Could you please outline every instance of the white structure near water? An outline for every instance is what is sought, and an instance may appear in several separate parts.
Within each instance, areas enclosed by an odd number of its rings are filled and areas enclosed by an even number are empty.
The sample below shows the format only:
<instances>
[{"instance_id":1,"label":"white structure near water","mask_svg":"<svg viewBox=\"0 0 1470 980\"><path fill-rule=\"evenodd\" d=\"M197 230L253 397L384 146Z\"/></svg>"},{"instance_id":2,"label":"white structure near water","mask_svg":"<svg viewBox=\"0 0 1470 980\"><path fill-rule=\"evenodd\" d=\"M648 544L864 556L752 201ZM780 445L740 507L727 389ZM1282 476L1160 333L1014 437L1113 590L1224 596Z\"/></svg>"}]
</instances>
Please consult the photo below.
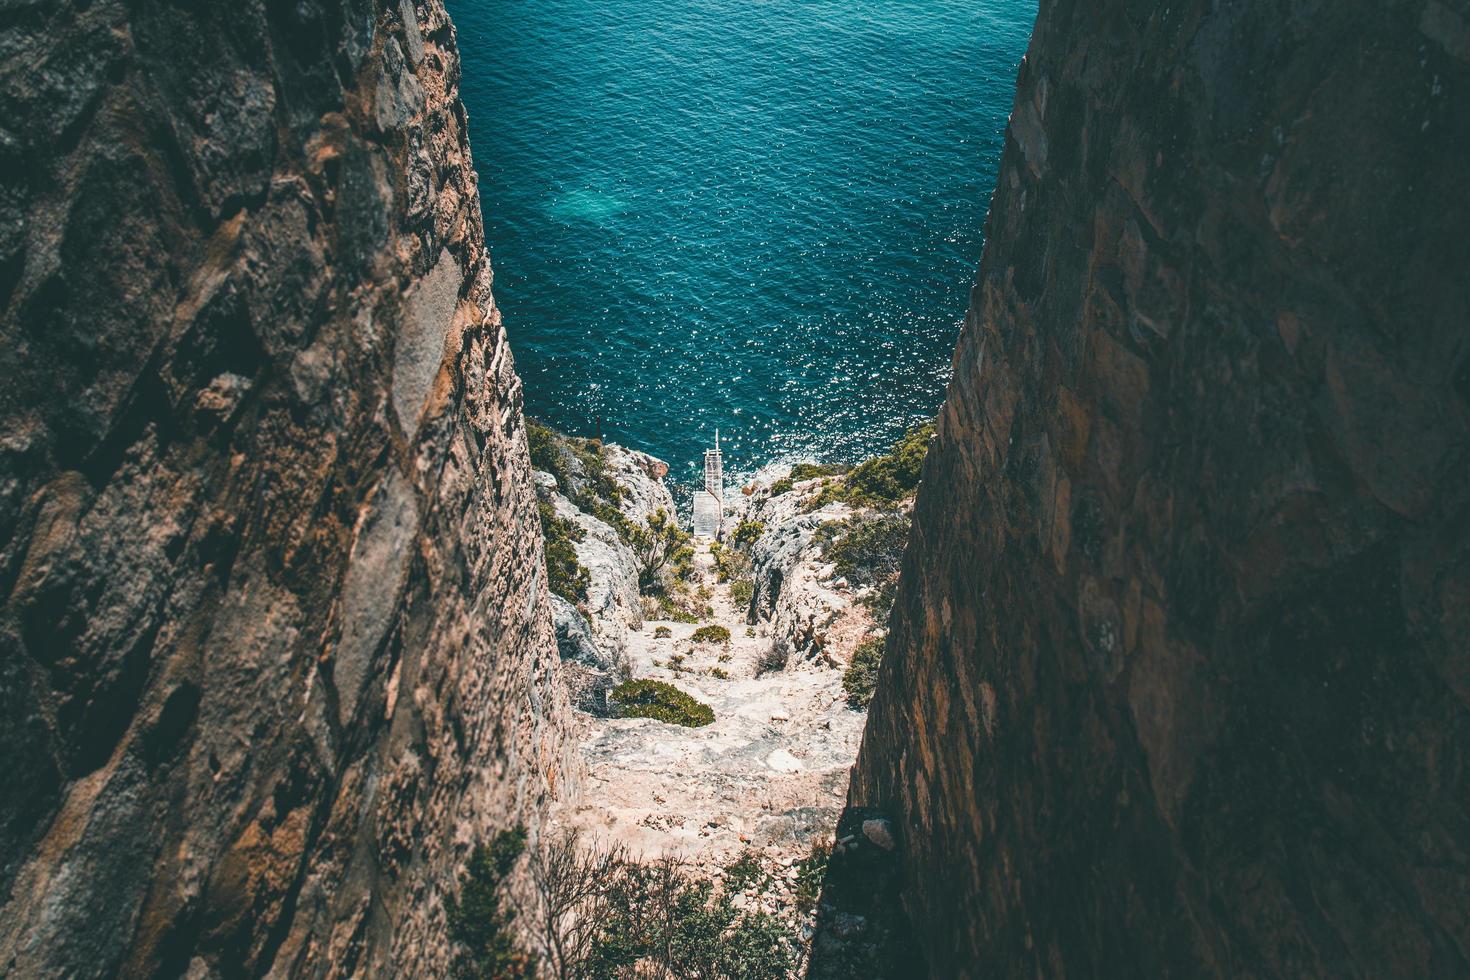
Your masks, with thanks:
<instances>
[{"instance_id":1,"label":"white structure near water","mask_svg":"<svg viewBox=\"0 0 1470 980\"><path fill-rule=\"evenodd\" d=\"M723 525L724 508L723 487L722 456L719 446L719 433L717 428L714 448L704 452L704 487L694 494L693 509L693 532L696 537L712 539L718 538Z\"/></svg>"}]
</instances>

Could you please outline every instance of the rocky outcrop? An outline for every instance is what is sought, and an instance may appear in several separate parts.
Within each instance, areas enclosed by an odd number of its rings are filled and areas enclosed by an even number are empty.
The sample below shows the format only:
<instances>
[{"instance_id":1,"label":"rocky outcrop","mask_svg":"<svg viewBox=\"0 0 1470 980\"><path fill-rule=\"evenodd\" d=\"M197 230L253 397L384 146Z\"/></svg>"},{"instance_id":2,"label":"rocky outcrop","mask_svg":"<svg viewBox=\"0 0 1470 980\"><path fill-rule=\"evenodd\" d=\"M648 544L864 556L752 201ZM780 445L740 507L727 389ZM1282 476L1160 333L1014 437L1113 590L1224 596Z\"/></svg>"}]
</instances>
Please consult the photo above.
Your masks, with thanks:
<instances>
[{"instance_id":1,"label":"rocky outcrop","mask_svg":"<svg viewBox=\"0 0 1470 980\"><path fill-rule=\"evenodd\" d=\"M550 503L556 515L576 526L583 536L572 545L578 563L587 573L585 596L575 603L559 596L553 596L553 617L560 656L564 663L563 675L575 707L598 714L606 710L606 692L628 676L627 644L630 631L643 628L637 562L630 548L610 525L581 510L542 479L548 474L538 474L539 492Z\"/></svg>"},{"instance_id":2,"label":"rocky outcrop","mask_svg":"<svg viewBox=\"0 0 1470 980\"><path fill-rule=\"evenodd\" d=\"M852 787L852 800L891 815L905 868L904 902L934 976L1446 976L1470 973L1470 851L1466 774L1470 748L1470 292L1465 289L1470 11L1457 2L1150 4L1044 0L1020 81L987 229L987 246L918 502L884 666Z\"/></svg>"},{"instance_id":3,"label":"rocky outcrop","mask_svg":"<svg viewBox=\"0 0 1470 980\"><path fill-rule=\"evenodd\" d=\"M602 456L608 474L624 492L617 505L624 517L636 523L647 523L649 517L660 510L672 516L678 513L672 495L663 481L669 470L668 463L641 451L629 449L614 443L604 443L602 449Z\"/></svg>"},{"instance_id":4,"label":"rocky outcrop","mask_svg":"<svg viewBox=\"0 0 1470 980\"><path fill-rule=\"evenodd\" d=\"M659 511L675 514L674 500L663 481L669 466L651 455L614 444L580 440L543 428L543 462L557 473L539 470L534 474L538 493L558 517L573 523L582 533L571 545L579 565L587 571L586 595L577 604L558 598L554 604L554 618L561 658L573 665L566 676L577 706L597 713L606 709L605 691L628 676L628 634L644 626L640 584L641 563L624 536L614 525L620 518L636 527L646 526L651 515Z\"/></svg>"},{"instance_id":5,"label":"rocky outcrop","mask_svg":"<svg viewBox=\"0 0 1470 980\"><path fill-rule=\"evenodd\" d=\"M9 772L0 803L0 970L12 975L441 974L449 957L443 903L470 846L494 828L535 813L572 775L518 383L492 296L451 26L438 0L162 5L98 2L9 5L0 26L0 331L0 597L0 748Z\"/></svg>"},{"instance_id":6,"label":"rocky outcrop","mask_svg":"<svg viewBox=\"0 0 1470 980\"><path fill-rule=\"evenodd\" d=\"M823 483L820 479L801 480L784 492L771 492L790 472L791 466L779 464L760 469L731 508L731 528L746 520L762 525L762 534L750 545L752 597L747 616L748 623L765 623L771 646L763 661L772 666L794 660L820 659L829 666L841 666L864 636L877 625L857 599L856 591L835 575L833 565L824 558L817 532L823 524L845 520L854 510L841 502L828 503L813 511L807 508Z\"/></svg>"}]
</instances>

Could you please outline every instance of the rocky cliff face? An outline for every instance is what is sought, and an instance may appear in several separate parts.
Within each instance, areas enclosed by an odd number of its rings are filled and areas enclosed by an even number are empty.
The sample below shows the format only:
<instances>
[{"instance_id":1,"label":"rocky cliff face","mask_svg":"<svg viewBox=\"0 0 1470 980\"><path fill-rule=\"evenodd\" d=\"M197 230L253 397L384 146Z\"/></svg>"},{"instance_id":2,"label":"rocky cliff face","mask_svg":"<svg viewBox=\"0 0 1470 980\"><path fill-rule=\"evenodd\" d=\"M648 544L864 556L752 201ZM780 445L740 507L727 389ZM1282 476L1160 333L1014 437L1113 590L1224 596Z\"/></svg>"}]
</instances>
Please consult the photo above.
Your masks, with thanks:
<instances>
[{"instance_id":1,"label":"rocky cliff face","mask_svg":"<svg viewBox=\"0 0 1470 980\"><path fill-rule=\"evenodd\" d=\"M876 625L869 611L860 603L858 591L838 575L833 564L825 559L818 531L825 524L842 521L854 515L854 508L837 501L809 510L824 481L817 479L802 481L786 492L772 493L774 485L789 476L792 467L780 464L762 468L745 488L751 491L732 502L727 526L733 528L746 521L759 524L762 532L750 547L752 595L746 618L751 625L764 624L771 638L764 662L772 666L793 661L817 660L831 667L846 666L854 649Z\"/></svg>"},{"instance_id":2,"label":"rocky cliff face","mask_svg":"<svg viewBox=\"0 0 1470 980\"><path fill-rule=\"evenodd\" d=\"M1466 155L1470 150L1470 7L1446 1L1140 4L1044 0L1012 113L983 261L918 503L887 655L852 789L852 801L888 810L900 830L906 909L935 975L1450 976L1470 971L1470 788L1470 300Z\"/></svg>"},{"instance_id":3,"label":"rocky cliff face","mask_svg":"<svg viewBox=\"0 0 1470 980\"><path fill-rule=\"evenodd\" d=\"M0 303L0 401L0 751L8 771L0 806L0 971L16 975L439 974L448 956L442 899L469 847L489 829L533 812L568 779L566 725L517 380L491 294L452 29L438 0L311 0L290 4L97 3L10 3L0 17Z\"/></svg>"}]
</instances>

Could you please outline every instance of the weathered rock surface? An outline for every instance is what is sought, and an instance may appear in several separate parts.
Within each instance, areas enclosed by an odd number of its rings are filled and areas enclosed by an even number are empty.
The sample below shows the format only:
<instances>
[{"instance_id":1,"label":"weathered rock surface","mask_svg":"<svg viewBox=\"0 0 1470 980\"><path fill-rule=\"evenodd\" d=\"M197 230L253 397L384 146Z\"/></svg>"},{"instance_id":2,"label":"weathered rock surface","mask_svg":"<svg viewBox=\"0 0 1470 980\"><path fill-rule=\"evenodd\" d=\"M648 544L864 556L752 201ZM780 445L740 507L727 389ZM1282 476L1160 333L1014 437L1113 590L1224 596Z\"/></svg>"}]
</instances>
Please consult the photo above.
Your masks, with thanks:
<instances>
[{"instance_id":1,"label":"weathered rock surface","mask_svg":"<svg viewBox=\"0 0 1470 980\"><path fill-rule=\"evenodd\" d=\"M629 636L629 665L635 677L666 681L714 709L715 721L704 727L688 728L644 718L579 718L586 787L575 805L556 808L557 819L582 831L590 841L621 844L650 859L663 854L679 855L709 873L728 863L750 846L789 860L807 856L814 839L827 839L837 819L865 715L848 707L841 688L841 671L819 663L794 663L787 670L755 676L771 640L762 627L747 632L742 611L730 600L728 585L717 583L708 549L700 549L694 562L699 582L710 591L708 624L724 625L732 632L729 643L693 643L696 624L648 621Z\"/></svg>"},{"instance_id":2,"label":"weathered rock surface","mask_svg":"<svg viewBox=\"0 0 1470 980\"><path fill-rule=\"evenodd\" d=\"M443 974L448 956L442 900L470 846L494 827L534 814L572 774L518 385L492 296L451 27L438 0L162 5L97 2L8 5L0 31L0 476L0 750L8 770L0 808L0 971L8 975Z\"/></svg>"},{"instance_id":3,"label":"weathered rock surface","mask_svg":"<svg viewBox=\"0 0 1470 980\"><path fill-rule=\"evenodd\" d=\"M583 511L559 493L551 493L549 497L559 517L572 521L583 531L583 539L573 544L578 560L587 570L589 576L585 602L581 603L608 669L615 669L625 660L628 630L642 627L642 618L637 563L633 552L610 525Z\"/></svg>"},{"instance_id":4,"label":"weathered rock surface","mask_svg":"<svg viewBox=\"0 0 1470 980\"><path fill-rule=\"evenodd\" d=\"M1470 7L1450 2L1138 4L1044 0L1012 115L981 268L921 491L887 653L852 788L852 801L890 813L905 868L904 902L934 976L1446 976L1470 974L1470 710L1470 238L1470 112Z\"/></svg>"},{"instance_id":5,"label":"weathered rock surface","mask_svg":"<svg viewBox=\"0 0 1470 980\"><path fill-rule=\"evenodd\" d=\"M752 492L732 501L730 527L747 520L762 524L764 531L751 548L753 595L747 614L748 623L765 623L773 662L821 659L831 667L846 663L854 647L877 625L851 588L839 588L832 565L825 560L815 534L822 524L847 519L854 511L844 503L831 503L808 513L806 503L820 490L821 480L801 481L784 493L771 494L772 486L790 473L790 466L778 464L760 469L747 487Z\"/></svg>"},{"instance_id":6,"label":"weathered rock surface","mask_svg":"<svg viewBox=\"0 0 1470 980\"><path fill-rule=\"evenodd\" d=\"M562 451L559 464L572 486L560 489L555 475L539 470L535 474L538 495L551 505L558 516L576 524L584 535L572 544L578 561L589 573L585 600L575 605L560 599L555 605L555 623L562 657L586 668L569 677L577 704L590 710L601 710L606 689L627 676L629 633L643 628L643 607L640 597L640 564L637 556L612 525L584 509L563 493L563 489L583 500L598 500L598 491L576 454ZM616 506L619 514L635 525L646 525L650 516L660 510L675 514L674 501L662 478L669 472L667 464L647 454L609 443L598 448L606 473L623 493ZM613 521L617 515L602 515Z\"/></svg>"},{"instance_id":7,"label":"weathered rock surface","mask_svg":"<svg viewBox=\"0 0 1470 980\"><path fill-rule=\"evenodd\" d=\"M606 443L603 447L603 457L609 474L625 492L618 505L624 516L636 523L646 523L650 516L661 510L671 516L677 514L674 500L664 480L669 470L667 463L644 452L627 448L614 443Z\"/></svg>"}]
</instances>

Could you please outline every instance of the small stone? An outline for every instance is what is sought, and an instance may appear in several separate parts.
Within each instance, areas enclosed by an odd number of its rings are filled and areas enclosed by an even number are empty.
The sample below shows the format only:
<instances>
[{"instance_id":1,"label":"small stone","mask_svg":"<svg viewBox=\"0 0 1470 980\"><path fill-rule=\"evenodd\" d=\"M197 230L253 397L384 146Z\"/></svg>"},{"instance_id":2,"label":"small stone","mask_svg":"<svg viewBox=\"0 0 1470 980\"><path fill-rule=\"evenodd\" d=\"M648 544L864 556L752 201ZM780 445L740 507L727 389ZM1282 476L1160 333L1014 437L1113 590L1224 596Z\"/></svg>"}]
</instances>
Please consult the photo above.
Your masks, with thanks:
<instances>
[{"instance_id":1,"label":"small stone","mask_svg":"<svg viewBox=\"0 0 1470 980\"><path fill-rule=\"evenodd\" d=\"M784 749L777 749L765 758L766 766L778 772L791 773L803 770L803 765L791 753Z\"/></svg>"},{"instance_id":2,"label":"small stone","mask_svg":"<svg viewBox=\"0 0 1470 980\"><path fill-rule=\"evenodd\" d=\"M892 834L891 824L885 819L870 819L864 821L862 825L862 833L870 842L886 851L895 850L896 844Z\"/></svg>"}]
</instances>

